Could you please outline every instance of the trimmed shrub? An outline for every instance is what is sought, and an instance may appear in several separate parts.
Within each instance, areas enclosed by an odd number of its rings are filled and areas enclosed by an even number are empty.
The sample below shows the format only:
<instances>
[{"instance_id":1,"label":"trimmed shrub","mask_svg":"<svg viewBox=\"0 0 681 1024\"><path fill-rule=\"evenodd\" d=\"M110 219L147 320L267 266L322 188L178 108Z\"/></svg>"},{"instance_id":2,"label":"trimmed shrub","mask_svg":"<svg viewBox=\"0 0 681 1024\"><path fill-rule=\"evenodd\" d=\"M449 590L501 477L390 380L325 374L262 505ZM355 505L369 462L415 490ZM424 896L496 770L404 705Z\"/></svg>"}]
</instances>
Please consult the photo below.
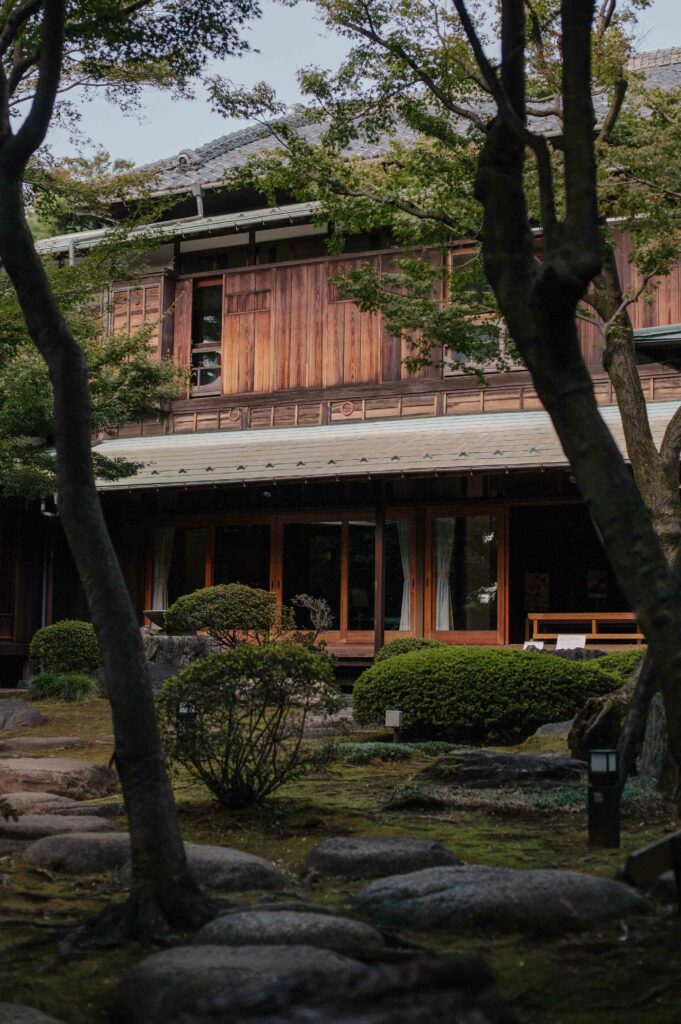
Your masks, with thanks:
<instances>
[{"instance_id":1,"label":"trimmed shrub","mask_svg":"<svg viewBox=\"0 0 681 1024\"><path fill-rule=\"evenodd\" d=\"M48 673L92 673L101 665L101 659L98 641L94 628L91 623L77 620L63 620L54 624L39 629L32 638L29 649L29 658L32 669L37 672Z\"/></svg>"},{"instance_id":2,"label":"trimmed shrub","mask_svg":"<svg viewBox=\"0 0 681 1024\"><path fill-rule=\"evenodd\" d=\"M45 672L33 677L29 684L29 690L31 697L35 700L55 700L78 701L100 696L100 688L96 678L86 674L73 672L64 673L54 672Z\"/></svg>"},{"instance_id":3,"label":"trimmed shrub","mask_svg":"<svg viewBox=\"0 0 681 1024\"><path fill-rule=\"evenodd\" d=\"M164 629L171 634L206 632L223 647L232 647L241 642L248 640L261 644L271 639L274 633L282 628L282 611L275 594L242 584L235 583L203 588L178 598L167 610L164 617Z\"/></svg>"},{"instance_id":4,"label":"trimmed shrub","mask_svg":"<svg viewBox=\"0 0 681 1024\"><path fill-rule=\"evenodd\" d=\"M409 738L435 738L454 742L511 744L523 741L542 724L571 718L589 697L616 689L620 685L617 677L599 669L596 663L584 664L546 657L536 652L443 645L439 648L417 651L374 665L359 677L353 690L353 715L360 724L383 722L386 708L400 708L403 712L403 734Z\"/></svg>"},{"instance_id":5,"label":"trimmed shrub","mask_svg":"<svg viewBox=\"0 0 681 1024\"><path fill-rule=\"evenodd\" d=\"M381 662L390 658L396 656L427 648L431 648L445 646L439 641L427 638L409 637L398 638L387 643L375 656L375 663Z\"/></svg>"},{"instance_id":6,"label":"trimmed shrub","mask_svg":"<svg viewBox=\"0 0 681 1024\"><path fill-rule=\"evenodd\" d=\"M241 808L257 805L286 782L303 772L312 759L301 745L306 718L309 712L334 712L345 704L333 681L333 671L329 659L300 645L282 644L242 644L198 660L179 672L162 687L156 701L164 749L170 765L183 767L191 777L202 782L225 808Z\"/></svg>"},{"instance_id":7,"label":"trimmed shrub","mask_svg":"<svg viewBox=\"0 0 681 1024\"><path fill-rule=\"evenodd\" d=\"M642 648L624 650L604 655L597 660L596 665L599 670L604 671L616 676L620 681L621 685L624 685L644 655L646 648Z\"/></svg>"}]
</instances>

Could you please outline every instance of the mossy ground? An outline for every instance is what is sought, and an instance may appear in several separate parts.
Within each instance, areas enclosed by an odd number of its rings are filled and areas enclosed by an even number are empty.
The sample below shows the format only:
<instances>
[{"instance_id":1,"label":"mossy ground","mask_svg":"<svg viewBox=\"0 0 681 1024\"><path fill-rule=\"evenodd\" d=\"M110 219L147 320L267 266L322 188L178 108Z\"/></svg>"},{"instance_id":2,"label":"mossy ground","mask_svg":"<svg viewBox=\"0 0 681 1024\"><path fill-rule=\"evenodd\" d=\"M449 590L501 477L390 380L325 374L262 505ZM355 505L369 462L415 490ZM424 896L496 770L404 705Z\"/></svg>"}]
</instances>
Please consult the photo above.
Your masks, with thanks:
<instances>
[{"instance_id":1,"label":"mossy ground","mask_svg":"<svg viewBox=\"0 0 681 1024\"><path fill-rule=\"evenodd\" d=\"M624 819L621 851L588 850L585 815L579 810L510 807L497 800L482 808L459 807L440 812L415 811L387 812L382 809L396 786L405 784L426 760L417 757L413 761L359 765L330 765L286 787L260 811L229 813L215 806L204 790L179 777L176 782L181 827L186 840L227 845L265 856L293 874L292 891L303 878L302 865L306 852L323 837L341 834L372 836L406 833L443 842L468 862L514 867L570 868L611 877L627 853L677 826L672 807L657 802L647 807L639 801ZM681 1019L681 922L676 916L660 914L631 922L628 931L618 924L587 934L548 940L525 935L463 934L444 940L412 935L404 937L429 948L483 954L497 969L500 991L526 1024L677 1024ZM58 926L79 923L124 895L114 876L70 878L25 868L19 857L0 859L0 999L38 1007L69 1024L99 1024L106 1021L111 994L122 971L148 951L140 947L88 953L65 959L58 957ZM112 731L105 701L90 701L79 704L40 704L49 721L31 734L84 736L96 745L63 754L107 761L112 749L104 740ZM311 898L346 911L360 882L314 881ZM542 749L556 749L555 737L542 738Z\"/></svg>"}]
</instances>

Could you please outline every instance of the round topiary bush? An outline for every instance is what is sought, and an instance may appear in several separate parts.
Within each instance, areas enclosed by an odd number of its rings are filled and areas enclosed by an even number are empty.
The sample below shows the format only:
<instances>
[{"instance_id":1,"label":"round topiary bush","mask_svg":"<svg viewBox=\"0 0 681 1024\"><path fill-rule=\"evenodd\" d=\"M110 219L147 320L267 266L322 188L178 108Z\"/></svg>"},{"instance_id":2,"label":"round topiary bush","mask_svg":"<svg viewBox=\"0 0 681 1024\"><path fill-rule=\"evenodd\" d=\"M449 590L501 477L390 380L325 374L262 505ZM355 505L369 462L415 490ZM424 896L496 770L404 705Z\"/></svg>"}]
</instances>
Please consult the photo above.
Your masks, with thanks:
<instances>
[{"instance_id":1,"label":"round topiary bush","mask_svg":"<svg viewBox=\"0 0 681 1024\"><path fill-rule=\"evenodd\" d=\"M577 663L530 652L472 647L443 645L436 649L423 649L375 664L358 678L353 691L353 716L361 724L382 723L386 709L397 708L403 711L403 731L406 737L444 739L452 742L509 744L523 741L543 723L571 718L589 697L614 690L620 685L617 677L599 669L596 663Z\"/></svg>"},{"instance_id":2,"label":"round topiary bush","mask_svg":"<svg viewBox=\"0 0 681 1024\"><path fill-rule=\"evenodd\" d=\"M223 806L234 808L254 806L302 771L313 758L301 746L307 714L334 712L344 703L334 683L333 670L329 658L299 645L283 644L240 644L192 663L166 682L157 696L157 709L164 749L171 766L184 768L192 778L202 782Z\"/></svg>"},{"instance_id":3,"label":"round topiary bush","mask_svg":"<svg viewBox=\"0 0 681 1024\"><path fill-rule=\"evenodd\" d=\"M34 700L53 700L80 701L100 696L100 688L96 678L83 673L70 672L66 673L50 672L45 672L33 677L29 684L29 693Z\"/></svg>"},{"instance_id":4,"label":"round topiary bush","mask_svg":"<svg viewBox=\"0 0 681 1024\"><path fill-rule=\"evenodd\" d=\"M203 588L179 598L167 609L164 618L164 628L167 633L174 634L206 632L222 646L231 647L246 640L262 643L267 641L284 628L292 628L293 622L288 620L275 595L269 592L237 583ZM282 613L287 621L282 621Z\"/></svg>"},{"instance_id":5,"label":"round topiary bush","mask_svg":"<svg viewBox=\"0 0 681 1024\"><path fill-rule=\"evenodd\" d=\"M427 638L411 637L405 637L393 640L384 645L375 657L375 663L381 662L395 656L409 653L413 651L424 649L445 646L439 641Z\"/></svg>"},{"instance_id":6,"label":"round topiary bush","mask_svg":"<svg viewBox=\"0 0 681 1024\"><path fill-rule=\"evenodd\" d=\"M101 659L98 641L94 628L90 623L77 620L64 620L39 629L32 638L29 649L29 660L33 671L47 673L68 673L72 672L92 673L101 665Z\"/></svg>"}]
</instances>

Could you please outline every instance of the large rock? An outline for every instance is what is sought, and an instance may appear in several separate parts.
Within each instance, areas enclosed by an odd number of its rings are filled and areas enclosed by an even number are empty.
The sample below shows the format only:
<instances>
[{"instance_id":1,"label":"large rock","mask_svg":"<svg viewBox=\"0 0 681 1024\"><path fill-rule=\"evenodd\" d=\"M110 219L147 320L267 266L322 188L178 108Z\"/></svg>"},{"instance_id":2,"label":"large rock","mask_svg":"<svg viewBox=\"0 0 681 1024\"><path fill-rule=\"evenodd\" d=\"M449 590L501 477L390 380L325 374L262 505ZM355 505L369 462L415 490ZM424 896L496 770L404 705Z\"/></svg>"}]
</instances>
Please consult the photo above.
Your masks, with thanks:
<instances>
[{"instance_id":1,"label":"large rock","mask_svg":"<svg viewBox=\"0 0 681 1024\"><path fill-rule=\"evenodd\" d=\"M42 815L95 816L107 818L120 816L125 813L124 804L120 801L104 801L100 802L84 801L79 801L69 797L62 797L51 793L36 791L26 791L6 794L2 797L17 814L34 815Z\"/></svg>"},{"instance_id":2,"label":"large rock","mask_svg":"<svg viewBox=\"0 0 681 1024\"><path fill-rule=\"evenodd\" d=\"M61 1024L55 1018L45 1015L40 1011L30 1007L2 1002L0 1002L0 1024Z\"/></svg>"},{"instance_id":3,"label":"large rock","mask_svg":"<svg viewBox=\"0 0 681 1024\"><path fill-rule=\"evenodd\" d=\"M334 980L344 983L363 968L356 962L331 951L303 945L281 946L261 945L237 947L207 946L178 947L152 955L125 972L121 980L115 1003L115 1011L119 1019L129 1024L164 1024L179 1017L184 1012L200 1008L204 1011L228 1008L239 988L246 985L257 989L265 980L277 985L294 976L299 979L313 974L318 984L328 985Z\"/></svg>"},{"instance_id":4,"label":"large rock","mask_svg":"<svg viewBox=\"0 0 681 1024\"><path fill-rule=\"evenodd\" d=\"M516 787L525 785L551 787L581 782L586 768L581 762L563 756L550 754L522 754L500 753L484 749L464 749L439 757L420 772L417 778L430 784L471 788L481 788Z\"/></svg>"},{"instance_id":5,"label":"large rock","mask_svg":"<svg viewBox=\"0 0 681 1024\"><path fill-rule=\"evenodd\" d=\"M0 740L0 754L11 754L17 752L58 749L81 748L87 746L87 742L79 737L50 737L18 736L4 740Z\"/></svg>"},{"instance_id":6,"label":"large rock","mask_svg":"<svg viewBox=\"0 0 681 1024\"><path fill-rule=\"evenodd\" d=\"M414 873L382 879L369 884L355 897L358 908L384 926L412 931L457 934L465 926L481 926L494 931L523 929L544 934L555 934L587 928L612 919L645 912L649 907L648 902L632 888L619 882L570 871L548 870L519 870L477 866L430 868Z\"/></svg>"},{"instance_id":7,"label":"large rock","mask_svg":"<svg viewBox=\"0 0 681 1024\"><path fill-rule=\"evenodd\" d=\"M154 662L174 667L176 669L183 667L217 649L216 642L208 638L195 636L190 634L176 635L168 635L160 631L143 628L141 632L145 656L148 662Z\"/></svg>"},{"instance_id":8,"label":"large rock","mask_svg":"<svg viewBox=\"0 0 681 1024\"><path fill-rule=\"evenodd\" d=\"M225 847L208 845L198 846L187 844L186 850L189 867L200 885L208 889L229 892L243 891L259 889L276 890L283 888L287 883L286 876L267 860L245 852ZM121 873L123 881L127 883L130 878L130 865L126 864Z\"/></svg>"},{"instance_id":9,"label":"large rock","mask_svg":"<svg viewBox=\"0 0 681 1024\"><path fill-rule=\"evenodd\" d=\"M9 793L19 791L44 791L81 800L108 795L117 789L118 781L116 773L105 765L84 760L76 759L45 757L47 758L19 758L0 760L0 793Z\"/></svg>"},{"instance_id":10,"label":"large rock","mask_svg":"<svg viewBox=\"0 0 681 1024\"><path fill-rule=\"evenodd\" d=\"M371 838L338 837L324 840L312 849L305 860L307 868L328 876L340 876L348 878L364 878L418 871L425 867L461 864L460 860L450 851L438 842L416 838L396 836L397 837Z\"/></svg>"},{"instance_id":11,"label":"large rock","mask_svg":"<svg viewBox=\"0 0 681 1024\"><path fill-rule=\"evenodd\" d=\"M400 961L399 966L385 963L370 966L358 965L338 973L297 971L287 974L273 973L252 979L224 994L219 989L212 995L213 985L189 1000L186 1008L167 1006L167 1016L143 1016L134 1004L135 987L129 997L125 991L126 978L121 989L116 1020L130 1024L144 1020L152 1024L161 1019L167 1024L273 1024L518 1024L515 1016L495 999L492 991L493 977L487 964L479 957L437 956L428 955Z\"/></svg>"},{"instance_id":12,"label":"large rock","mask_svg":"<svg viewBox=\"0 0 681 1024\"><path fill-rule=\"evenodd\" d=\"M22 814L17 821L0 819L0 836L4 838L35 840L50 836L54 836L72 833L112 832L117 830L114 824L99 816L72 816L44 814L40 815Z\"/></svg>"},{"instance_id":13,"label":"large rock","mask_svg":"<svg viewBox=\"0 0 681 1024\"><path fill-rule=\"evenodd\" d=\"M293 911L279 911L258 908L235 911L219 917L204 927L194 938L194 944L235 946L254 945L309 945L319 949L329 949L352 956L356 956L379 949L383 944L382 936L373 928L361 922L335 915Z\"/></svg>"},{"instance_id":14,"label":"large rock","mask_svg":"<svg viewBox=\"0 0 681 1024\"><path fill-rule=\"evenodd\" d=\"M119 870L130 858L130 843L128 834L121 832L95 832L59 835L40 839L28 845L23 854L24 860L32 866L74 874L92 874Z\"/></svg>"},{"instance_id":15,"label":"large rock","mask_svg":"<svg viewBox=\"0 0 681 1024\"><path fill-rule=\"evenodd\" d=\"M595 748L606 748L611 749L617 747L624 721L628 708L630 689L626 686L610 693L589 698L575 717L568 736L568 746L573 757L584 761L588 759L588 751Z\"/></svg>"},{"instance_id":16,"label":"large rock","mask_svg":"<svg viewBox=\"0 0 681 1024\"><path fill-rule=\"evenodd\" d=\"M45 720L41 712L37 709L23 700L10 698L0 700L0 730L33 727L43 724Z\"/></svg>"},{"instance_id":17,"label":"large rock","mask_svg":"<svg viewBox=\"0 0 681 1024\"><path fill-rule=\"evenodd\" d=\"M574 719L564 721L547 723L541 726L535 731L534 736L538 736L567 735L571 729Z\"/></svg>"}]
</instances>

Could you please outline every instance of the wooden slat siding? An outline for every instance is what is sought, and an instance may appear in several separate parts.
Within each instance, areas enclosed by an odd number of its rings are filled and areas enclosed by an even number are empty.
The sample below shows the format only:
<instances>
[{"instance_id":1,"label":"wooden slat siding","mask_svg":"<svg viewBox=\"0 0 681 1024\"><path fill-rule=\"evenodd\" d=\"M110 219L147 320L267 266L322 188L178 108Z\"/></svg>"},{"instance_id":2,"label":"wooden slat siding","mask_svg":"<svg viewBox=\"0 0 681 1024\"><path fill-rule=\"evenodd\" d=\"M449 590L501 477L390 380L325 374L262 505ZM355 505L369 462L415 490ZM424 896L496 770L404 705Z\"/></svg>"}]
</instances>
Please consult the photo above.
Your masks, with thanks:
<instances>
[{"instance_id":1,"label":"wooden slat siding","mask_svg":"<svg viewBox=\"0 0 681 1024\"><path fill-rule=\"evenodd\" d=\"M324 370L323 351L325 343L325 335L324 328L326 321L327 278L323 267L319 265L313 265L308 268L309 285L308 290L308 348L306 382L306 387L318 387L324 385Z\"/></svg>"},{"instance_id":2,"label":"wooden slat siding","mask_svg":"<svg viewBox=\"0 0 681 1024\"><path fill-rule=\"evenodd\" d=\"M186 280L176 282L175 296L174 337L173 353L175 364L186 367L191 364L192 325L192 296L193 282Z\"/></svg>"},{"instance_id":3,"label":"wooden slat siding","mask_svg":"<svg viewBox=\"0 0 681 1024\"><path fill-rule=\"evenodd\" d=\"M380 327L381 335L380 339L381 353L381 380L386 381L400 380L401 368L400 362L401 354L401 342L399 337L388 334L384 324L381 318ZM390 274L394 268L394 257L390 255L382 255L379 264L381 275Z\"/></svg>"},{"instance_id":4,"label":"wooden slat siding","mask_svg":"<svg viewBox=\"0 0 681 1024\"><path fill-rule=\"evenodd\" d=\"M344 359L345 337L344 303L332 302L326 302L326 329L323 341L324 360L323 385L328 388L344 383Z\"/></svg>"},{"instance_id":5,"label":"wooden slat siding","mask_svg":"<svg viewBox=\"0 0 681 1024\"><path fill-rule=\"evenodd\" d=\"M145 279L133 285L123 282L116 282L112 287L111 329L114 334L131 335L150 323L156 325L156 330L151 333L149 343L153 351L160 357L161 349L161 294L163 281L160 276Z\"/></svg>"}]
</instances>

